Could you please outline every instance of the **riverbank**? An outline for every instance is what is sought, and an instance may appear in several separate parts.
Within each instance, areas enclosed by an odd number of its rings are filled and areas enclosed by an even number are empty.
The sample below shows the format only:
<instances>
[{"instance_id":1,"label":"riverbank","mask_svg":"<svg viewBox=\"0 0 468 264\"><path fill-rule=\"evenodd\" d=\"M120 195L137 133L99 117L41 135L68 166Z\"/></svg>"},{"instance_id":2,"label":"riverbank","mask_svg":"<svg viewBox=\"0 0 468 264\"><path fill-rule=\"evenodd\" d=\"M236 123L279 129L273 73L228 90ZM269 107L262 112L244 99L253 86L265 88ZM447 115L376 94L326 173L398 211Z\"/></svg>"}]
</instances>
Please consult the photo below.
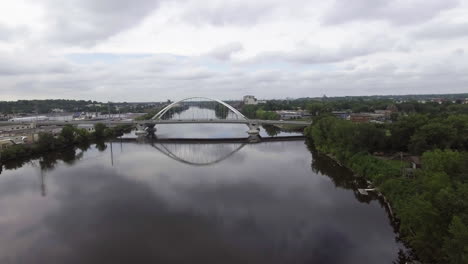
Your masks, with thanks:
<instances>
[{"instance_id":1,"label":"riverbank","mask_svg":"<svg viewBox=\"0 0 468 264\"><path fill-rule=\"evenodd\" d=\"M309 142L314 145L316 150L335 160L341 165L347 167L354 173L370 181L385 198L390 206L390 210L399 223L398 229L404 242L412 248L419 259L426 263L466 263L468 253L464 247L468 238L468 230L464 215L467 211L466 197L468 190L466 175L468 160L468 153L449 150L438 150L426 151L421 155L423 168L413 169L411 174L402 173L408 170L409 164L398 160L382 160L370 154L367 146L362 146L357 142L361 141L367 144L372 144L372 137L377 139L381 132L370 124L353 124L346 121L324 118L305 130L305 134ZM366 138L361 137L365 133Z\"/></svg>"},{"instance_id":2,"label":"riverbank","mask_svg":"<svg viewBox=\"0 0 468 264\"><path fill-rule=\"evenodd\" d=\"M102 141L120 136L132 129L128 126L107 127L103 124L99 123L95 125L93 133L86 131L88 130L76 128L70 125L64 126L59 135L55 137L49 133L40 133L37 141L31 144L16 144L5 149L0 152L0 162L6 162L15 159L23 159L40 155L48 152L61 150L72 147L87 145L97 142L102 142Z\"/></svg>"}]
</instances>

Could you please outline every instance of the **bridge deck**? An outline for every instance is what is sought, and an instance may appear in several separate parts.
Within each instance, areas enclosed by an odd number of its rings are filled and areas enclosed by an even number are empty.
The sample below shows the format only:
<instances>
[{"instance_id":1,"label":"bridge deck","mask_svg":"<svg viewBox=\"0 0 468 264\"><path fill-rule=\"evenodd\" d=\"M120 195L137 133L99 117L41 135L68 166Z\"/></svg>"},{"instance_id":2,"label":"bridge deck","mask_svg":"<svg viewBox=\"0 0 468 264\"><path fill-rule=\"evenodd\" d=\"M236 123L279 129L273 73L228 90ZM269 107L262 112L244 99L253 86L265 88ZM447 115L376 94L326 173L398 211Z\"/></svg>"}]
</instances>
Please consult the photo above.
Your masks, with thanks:
<instances>
[{"instance_id":1,"label":"bridge deck","mask_svg":"<svg viewBox=\"0 0 468 264\"><path fill-rule=\"evenodd\" d=\"M39 121L34 123L38 126L55 125L60 126L69 124L73 125L84 124L93 124L100 123L112 125L119 125L156 124L154 125L161 124L248 124L255 123L261 125L289 125L308 126L313 122L305 121L298 121L266 120L262 120L254 119L246 120L238 119L240 120L216 119L191 119L187 120L97 120L85 120L63 121ZM0 121L0 125L30 124L35 122L28 121L13 122L9 121Z\"/></svg>"},{"instance_id":2,"label":"bridge deck","mask_svg":"<svg viewBox=\"0 0 468 264\"><path fill-rule=\"evenodd\" d=\"M186 144L202 144L200 143L209 144L236 143L249 143L249 138L157 138L153 139L149 138L144 138L143 142L165 143ZM298 136L289 136L267 137L262 137L260 142L270 142L293 141L301 141L305 139L305 136L300 135ZM114 142L133 142L141 140L137 138L120 138L122 139L117 139L111 140Z\"/></svg>"}]
</instances>

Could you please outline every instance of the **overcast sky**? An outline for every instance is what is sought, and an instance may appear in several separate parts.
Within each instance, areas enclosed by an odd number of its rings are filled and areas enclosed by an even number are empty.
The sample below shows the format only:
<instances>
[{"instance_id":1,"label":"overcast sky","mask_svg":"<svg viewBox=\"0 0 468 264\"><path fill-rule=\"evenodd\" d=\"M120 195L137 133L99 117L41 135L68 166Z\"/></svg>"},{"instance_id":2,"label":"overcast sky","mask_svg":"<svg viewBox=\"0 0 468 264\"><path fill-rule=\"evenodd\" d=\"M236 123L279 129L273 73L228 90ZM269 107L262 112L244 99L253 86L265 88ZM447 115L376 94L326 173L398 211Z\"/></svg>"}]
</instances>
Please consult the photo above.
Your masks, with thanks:
<instances>
[{"instance_id":1,"label":"overcast sky","mask_svg":"<svg viewBox=\"0 0 468 264\"><path fill-rule=\"evenodd\" d=\"M2 0L0 4L0 100L60 98L108 101L155 101L193 96L206 96L224 99L238 99L248 93L261 98L305 97L355 95L441 93L455 93L468 92L468 0L213 0Z\"/></svg>"}]
</instances>

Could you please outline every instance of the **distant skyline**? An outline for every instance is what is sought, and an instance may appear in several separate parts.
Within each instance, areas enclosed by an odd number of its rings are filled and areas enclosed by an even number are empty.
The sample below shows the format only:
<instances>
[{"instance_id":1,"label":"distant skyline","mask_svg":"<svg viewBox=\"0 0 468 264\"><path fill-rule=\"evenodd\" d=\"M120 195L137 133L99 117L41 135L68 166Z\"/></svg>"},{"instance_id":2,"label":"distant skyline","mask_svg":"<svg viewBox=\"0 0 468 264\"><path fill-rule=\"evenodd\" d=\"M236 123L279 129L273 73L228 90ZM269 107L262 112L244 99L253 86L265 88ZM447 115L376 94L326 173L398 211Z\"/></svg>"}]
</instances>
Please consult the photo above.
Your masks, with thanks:
<instances>
[{"instance_id":1,"label":"distant skyline","mask_svg":"<svg viewBox=\"0 0 468 264\"><path fill-rule=\"evenodd\" d=\"M337 96L468 93L468 0L239 0L235 1L223 0L67 0L15 0L0 3L0 101L24 99L81 99L85 100L131 102L161 101L189 96L207 96L222 99L240 99L243 95L252 94L259 98L268 98Z\"/></svg>"}]
</instances>

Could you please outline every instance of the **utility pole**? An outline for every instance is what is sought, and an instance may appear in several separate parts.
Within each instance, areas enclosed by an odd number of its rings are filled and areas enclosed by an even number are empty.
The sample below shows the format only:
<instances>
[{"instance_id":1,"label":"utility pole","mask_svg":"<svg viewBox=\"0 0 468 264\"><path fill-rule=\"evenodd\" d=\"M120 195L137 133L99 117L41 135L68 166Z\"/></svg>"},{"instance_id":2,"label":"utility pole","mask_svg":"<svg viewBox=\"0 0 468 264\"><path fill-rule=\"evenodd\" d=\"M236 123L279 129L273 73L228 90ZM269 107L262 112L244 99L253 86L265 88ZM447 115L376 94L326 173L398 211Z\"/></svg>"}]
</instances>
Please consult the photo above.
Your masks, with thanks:
<instances>
[{"instance_id":1,"label":"utility pole","mask_svg":"<svg viewBox=\"0 0 468 264\"><path fill-rule=\"evenodd\" d=\"M110 120L110 101L108 101L108 117Z\"/></svg>"},{"instance_id":2,"label":"utility pole","mask_svg":"<svg viewBox=\"0 0 468 264\"><path fill-rule=\"evenodd\" d=\"M112 139L110 142L110 147L111 161L111 166L113 167L114 164L113 159L113 154Z\"/></svg>"}]
</instances>

